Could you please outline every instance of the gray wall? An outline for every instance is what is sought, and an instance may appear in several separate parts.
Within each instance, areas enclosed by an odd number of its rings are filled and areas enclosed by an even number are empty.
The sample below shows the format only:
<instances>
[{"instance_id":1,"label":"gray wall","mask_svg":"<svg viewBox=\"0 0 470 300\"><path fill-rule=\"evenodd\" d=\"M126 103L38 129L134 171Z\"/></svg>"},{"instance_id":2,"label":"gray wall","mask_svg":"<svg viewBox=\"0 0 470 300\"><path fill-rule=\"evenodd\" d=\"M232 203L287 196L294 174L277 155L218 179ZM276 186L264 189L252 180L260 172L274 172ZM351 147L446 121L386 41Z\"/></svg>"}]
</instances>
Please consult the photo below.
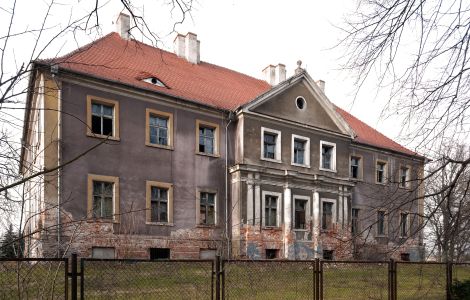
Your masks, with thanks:
<instances>
[{"instance_id":1,"label":"gray wall","mask_svg":"<svg viewBox=\"0 0 470 300\"><path fill-rule=\"evenodd\" d=\"M137 234L168 235L173 231L183 228L194 228L196 224L196 188L200 187L218 190L218 222L222 228L224 220L225 184L224 178L225 148L225 126L221 112L213 112L212 117L196 108L192 110L176 108L149 100L145 101L65 82L62 88L62 130L62 160L67 161L101 141L86 135L86 96L91 95L119 101L120 109L120 142L111 141L102 145L74 163L64 168L61 185L63 208L76 219L85 218L87 210L87 174L94 174L120 177L120 213L132 210L140 211L132 214L124 214L121 219L121 224L115 225L115 230L128 230ZM145 225L146 180L174 183L174 227ZM174 121L174 151L145 146L145 108L150 108L173 113ZM196 118L220 124L220 157L216 158L195 154L196 137L195 132Z\"/></svg>"}]
</instances>

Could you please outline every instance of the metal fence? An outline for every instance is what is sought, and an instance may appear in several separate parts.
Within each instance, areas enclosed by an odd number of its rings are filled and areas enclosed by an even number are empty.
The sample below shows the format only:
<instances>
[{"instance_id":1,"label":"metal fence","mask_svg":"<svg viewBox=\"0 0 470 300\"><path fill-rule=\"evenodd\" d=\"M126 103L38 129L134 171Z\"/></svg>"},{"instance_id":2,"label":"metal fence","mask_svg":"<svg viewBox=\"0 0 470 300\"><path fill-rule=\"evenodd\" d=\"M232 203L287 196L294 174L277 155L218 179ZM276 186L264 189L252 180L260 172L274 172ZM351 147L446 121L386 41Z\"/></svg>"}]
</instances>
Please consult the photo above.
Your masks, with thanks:
<instances>
[{"instance_id":1,"label":"metal fence","mask_svg":"<svg viewBox=\"0 0 470 300\"><path fill-rule=\"evenodd\" d=\"M164 300L183 299L212 299L214 288L214 262L210 260L183 260L179 261L137 260L122 259L114 260L81 259L81 287L84 299L160 299Z\"/></svg>"},{"instance_id":2,"label":"metal fence","mask_svg":"<svg viewBox=\"0 0 470 300\"><path fill-rule=\"evenodd\" d=\"M123 259L103 260L83 258L80 262L74 254L70 262L66 259L0 259L0 299L172 299L302 299L331 299L335 300L350 299L427 299L451 299L451 284L456 280L470 280L470 264L458 263L422 263L386 261L320 261L319 259L306 261L260 260L253 261L243 260L199 260L135 260Z\"/></svg>"},{"instance_id":3,"label":"metal fence","mask_svg":"<svg viewBox=\"0 0 470 300\"><path fill-rule=\"evenodd\" d=\"M67 299L68 290L68 259L46 259L42 258L34 259L6 259L2 258L0 261L0 299Z\"/></svg>"}]
</instances>

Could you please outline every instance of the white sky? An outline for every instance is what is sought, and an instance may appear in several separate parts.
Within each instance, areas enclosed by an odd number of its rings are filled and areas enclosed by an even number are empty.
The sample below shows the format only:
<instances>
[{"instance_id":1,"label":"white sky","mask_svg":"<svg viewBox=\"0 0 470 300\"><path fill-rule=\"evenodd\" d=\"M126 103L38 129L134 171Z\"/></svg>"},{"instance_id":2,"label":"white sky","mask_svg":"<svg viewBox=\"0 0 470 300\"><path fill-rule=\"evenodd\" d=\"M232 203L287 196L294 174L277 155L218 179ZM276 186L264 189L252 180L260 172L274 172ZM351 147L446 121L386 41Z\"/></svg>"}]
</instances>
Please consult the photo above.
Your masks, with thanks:
<instances>
[{"instance_id":1,"label":"white sky","mask_svg":"<svg viewBox=\"0 0 470 300\"><path fill-rule=\"evenodd\" d=\"M293 75L297 60L302 60L303 66L315 80L321 79L326 81L326 93L330 100L391 138L397 139L400 131L400 121L396 118L383 119L380 115L388 96L383 91L380 96L376 95L375 86L364 86L355 101L354 75L341 70L340 58L345 48L333 48L340 39L344 16L355 11L355 1L343 1L339 0L319 1L304 0L299 1L200 0L182 25L177 26L177 31L183 33L190 31L196 33L201 43L201 60L236 70L255 77L260 77L262 69L269 64L285 63L287 70L287 76ZM176 10L172 18L168 1L149 1L135 0L135 6L143 8L144 17L151 29L156 31L162 39L164 49L172 50L172 44L175 34L169 34L178 15ZM42 23L47 1L36 1L18 0L17 14L14 28L36 28ZM43 34L43 38L59 29L58 24L63 25L72 16L78 16L93 8L94 1L83 0L78 2L72 1L70 5L55 5L50 12L52 16L46 24L54 28ZM45 58L66 53L90 41L93 37L78 34L75 39L69 35L52 43L40 57ZM115 29L113 23L115 17L122 8L119 0L109 0L100 12L101 36ZM21 61L27 61L32 48L33 34L12 41L15 60L9 60L10 66L18 66ZM0 10L0 25L5 29L7 19L3 17Z\"/></svg>"}]
</instances>

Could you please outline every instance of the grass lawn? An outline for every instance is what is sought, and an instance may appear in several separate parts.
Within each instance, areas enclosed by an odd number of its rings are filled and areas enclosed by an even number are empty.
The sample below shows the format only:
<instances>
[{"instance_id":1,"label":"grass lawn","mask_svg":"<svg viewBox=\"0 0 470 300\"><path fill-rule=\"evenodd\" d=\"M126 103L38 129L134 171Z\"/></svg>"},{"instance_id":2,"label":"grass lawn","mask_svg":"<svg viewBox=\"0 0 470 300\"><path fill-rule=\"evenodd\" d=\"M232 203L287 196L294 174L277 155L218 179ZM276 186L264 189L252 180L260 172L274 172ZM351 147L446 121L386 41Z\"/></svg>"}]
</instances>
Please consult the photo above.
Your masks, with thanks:
<instances>
[{"instance_id":1,"label":"grass lawn","mask_svg":"<svg viewBox=\"0 0 470 300\"><path fill-rule=\"evenodd\" d=\"M85 261L85 299L211 299L213 279L212 278L212 262L129 262L107 261ZM271 261L269 262L237 262L225 264L225 299L313 299L314 293L312 262L295 262ZM323 291L324 299L388 299L388 264L370 263L345 263L323 263ZM444 299L446 281L445 266L434 264L415 264L397 263L397 277L398 299ZM21 263L20 268L20 283L23 299L64 299L64 273L63 264L56 263L38 264ZM18 299L16 263L0 263L0 299ZM453 265L453 279L470 279L470 265Z\"/></svg>"}]
</instances>

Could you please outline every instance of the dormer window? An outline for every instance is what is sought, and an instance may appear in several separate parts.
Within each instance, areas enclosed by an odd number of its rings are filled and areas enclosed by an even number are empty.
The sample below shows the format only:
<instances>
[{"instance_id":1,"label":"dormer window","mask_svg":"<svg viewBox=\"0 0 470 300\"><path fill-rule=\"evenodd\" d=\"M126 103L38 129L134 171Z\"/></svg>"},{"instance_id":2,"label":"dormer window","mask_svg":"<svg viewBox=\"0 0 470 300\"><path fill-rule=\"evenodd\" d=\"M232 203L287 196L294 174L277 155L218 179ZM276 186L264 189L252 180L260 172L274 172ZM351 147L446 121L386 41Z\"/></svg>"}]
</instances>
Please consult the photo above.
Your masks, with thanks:
<instances>
[{"instance_id":1,"label":"dormer window","mask_svg":"<svg viewBox=\"0 0 470 300\"><path fill-rule=\"evenodd\" d=\"M162 87L166 87L164 83L157 78L155 77L149 77L147 78L141 79L145 82L158 86Z\"/></svg>"}]
</instances>

